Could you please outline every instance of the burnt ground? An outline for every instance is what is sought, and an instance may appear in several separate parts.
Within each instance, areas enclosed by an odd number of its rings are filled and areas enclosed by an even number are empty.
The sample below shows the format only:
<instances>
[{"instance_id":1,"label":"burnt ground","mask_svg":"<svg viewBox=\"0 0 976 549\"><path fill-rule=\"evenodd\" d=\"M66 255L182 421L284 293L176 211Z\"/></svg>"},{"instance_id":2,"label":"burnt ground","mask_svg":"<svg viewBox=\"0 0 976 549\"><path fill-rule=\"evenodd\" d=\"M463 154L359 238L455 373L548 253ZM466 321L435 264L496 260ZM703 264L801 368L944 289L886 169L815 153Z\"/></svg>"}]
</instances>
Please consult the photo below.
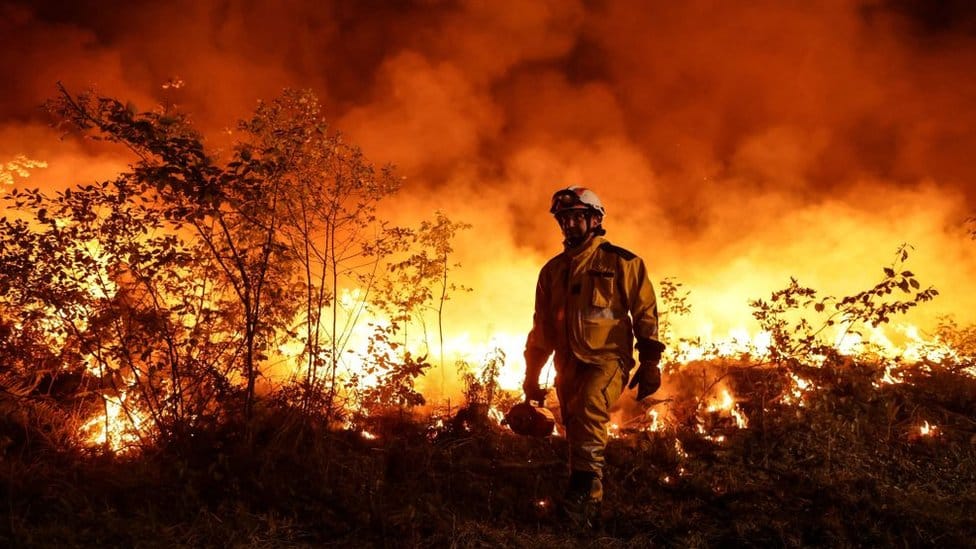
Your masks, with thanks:
<instances>
[{"instance_id":1,"label":"burnt ground","mask_svg":"<svg viewBox=\"0 0 976 549\"><path fill-rule=\"evenodd\" d=\"M376 414L362 426L377 437L371 440L354 431L326 430L285 411L267 412L252 440L245 442L238 429L196 434L182 447L148 449L139 457L99 456L48 447L40 433L29 439L22 423L6 422L0 476L3 497L0 541L4 546L47 547L308 547L583 547L761 547L972 546L976 529L976 381L955 369L920 369L897 385L879 384L876 369L851 365L842 370L793 372L817 384L803 396L803 405L781 402L790 378L776 369L727 368L724 375L750 425L742 430L721 412L681 415L697 402L670 400L673 424L659 432L625 429L609 445L603 524L596 532L575 532L552 511L566 480L563 438L522 439L488 420L446 421L440 427L404 413ZM927 421L936 428L924 437L919 427Z\"/></svg>"}]
</instances>

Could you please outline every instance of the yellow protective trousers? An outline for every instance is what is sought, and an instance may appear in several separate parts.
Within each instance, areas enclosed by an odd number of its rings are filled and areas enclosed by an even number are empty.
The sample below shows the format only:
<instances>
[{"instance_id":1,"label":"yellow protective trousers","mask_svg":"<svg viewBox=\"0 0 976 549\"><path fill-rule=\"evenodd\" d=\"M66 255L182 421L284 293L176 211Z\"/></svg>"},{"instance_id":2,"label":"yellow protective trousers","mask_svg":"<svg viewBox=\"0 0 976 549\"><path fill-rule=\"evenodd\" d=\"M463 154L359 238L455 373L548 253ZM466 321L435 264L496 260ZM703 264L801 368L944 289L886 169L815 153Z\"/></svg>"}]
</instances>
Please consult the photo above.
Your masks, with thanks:
<instances>
[{"instance_id":1,"label":"yellow protective trousers","mask_svg":"<svg viewBox=\"0 0 976 549\"><path fill-rule=\"evenodd\" d=\"M623 392L625 374L619 361L606 364L590 364L571 359L567 364L558 367L555 383L562 419L570 449L569 468L574 471L589 471L595 473L598 479L602 479L605 462L605 449L609 438L608 427L610 419L610 409ZM603 498L601 494L590 494L597 499Z\"/></svg>"}]
</instances>

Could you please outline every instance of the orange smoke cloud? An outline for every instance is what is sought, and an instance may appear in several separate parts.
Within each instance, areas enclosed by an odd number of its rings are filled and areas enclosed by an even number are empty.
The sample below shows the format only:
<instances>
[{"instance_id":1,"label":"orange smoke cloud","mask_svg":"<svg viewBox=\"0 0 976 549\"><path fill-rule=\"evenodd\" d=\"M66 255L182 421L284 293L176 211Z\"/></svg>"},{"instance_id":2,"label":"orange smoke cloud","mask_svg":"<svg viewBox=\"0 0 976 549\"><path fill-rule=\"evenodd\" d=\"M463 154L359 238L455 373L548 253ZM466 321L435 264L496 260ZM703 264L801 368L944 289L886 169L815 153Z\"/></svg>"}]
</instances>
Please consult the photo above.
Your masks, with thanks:
<instances>
[{"instance_id":1,"label":"orange smoke cloud","mask_svg":"<svg viewBox=\"0 0 976 549\"><path fill-rule=\"evenodd\" d=\"M236 119L248 115L258 99L274 97L284 86L314 88L334 123L377 162L396 162L408 184L389 215L409 222L439 209L475 226L457 242L458 276L476 291L450 302L448 324L477 338L493 333L522 334L528 327L537 268L560 248L557 228L546 213L550 192L568 183L592 186L607 202L609 238L646 258L656 279L675 274L691 290L695 317L686 323L685 334L750 324L746 302L785 284L790 274L836 295L871 285L902 241L916 245L911 268L944 294L922 314L930 326L937 314L951 313L973 322L976 300L967 289L976 272L976 245L965 237L961 222L976 210L976 139L975 10L956 2L933 7L911 1L809 2L798 5L768 0L748 5L708 2L503 2L418 0L405 2L175 2L157 5L105 1L64 9L60 3L4 3L0 9L0 73L8 84L0 94L0 163L19 154L49 162L28 183L56 186L110 176L127 162L120 154L73 141L59 142L37 106L54 93L59 79L76 92L90 85L149 109L155 103L179 103L218 146ZM176 91L161 85L176 76L187 84Z\"/></svg>"}]
</instances>

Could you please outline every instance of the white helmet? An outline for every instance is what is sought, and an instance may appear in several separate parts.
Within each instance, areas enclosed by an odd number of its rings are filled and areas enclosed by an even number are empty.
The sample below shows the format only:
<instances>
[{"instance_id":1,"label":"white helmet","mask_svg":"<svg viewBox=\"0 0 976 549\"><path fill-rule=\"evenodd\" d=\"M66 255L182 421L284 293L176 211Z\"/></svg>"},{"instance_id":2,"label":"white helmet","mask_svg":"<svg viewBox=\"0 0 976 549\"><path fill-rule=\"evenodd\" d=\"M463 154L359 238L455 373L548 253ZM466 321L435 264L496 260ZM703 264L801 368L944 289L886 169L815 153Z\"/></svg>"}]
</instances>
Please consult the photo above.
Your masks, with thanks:
<instances>
[{"instance_id":1,"label":"white helmet","mask_svg":"<svg viewBox=\"0 0 976 549\"><path fill-rule=\"evenodd\" d=\"M561 212L571 210L587 210L592 211L601 216L606 216L606 211L600 199L593 191L581 186L571 186L560 190L553 194L551 204L550 213L557 215Z\"/></svg>"}]
</instances>

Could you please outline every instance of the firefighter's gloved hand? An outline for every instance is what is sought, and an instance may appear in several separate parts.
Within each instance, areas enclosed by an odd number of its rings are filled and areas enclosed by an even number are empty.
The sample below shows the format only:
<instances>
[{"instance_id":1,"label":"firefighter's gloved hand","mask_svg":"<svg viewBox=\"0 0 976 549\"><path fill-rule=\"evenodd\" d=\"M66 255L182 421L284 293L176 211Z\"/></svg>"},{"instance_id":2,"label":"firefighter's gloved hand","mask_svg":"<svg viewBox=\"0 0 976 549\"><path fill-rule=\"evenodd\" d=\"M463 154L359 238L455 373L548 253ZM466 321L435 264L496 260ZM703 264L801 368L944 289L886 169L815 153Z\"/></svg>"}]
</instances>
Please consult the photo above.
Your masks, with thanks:
<instances>
[{"instance_id":1,"label":"firefighter's gloved hand","mask_svg":"<svg viewBox=\"0 0 976 549\"><path fill-rule=\"evenodd\" d=\"M523 390L526 396L526 401L537 401L541 403L544 403L548 391L540 387L537 380L526 379L523 383Z\"/></svg>"},{"instance_id":2,"label":"firefighter's gloved hand","mask_svg":"<svg viewBox=\"0 0 976 549\"><path fill-rule=\"evenodd\" d=\"M657 361L647 361L641 363L630 382L628 388L632 389L636 386L639 389L635 400L640 401L649 396L658 390L661 384L661 373Z\"/></svg>"}]
</instances>

